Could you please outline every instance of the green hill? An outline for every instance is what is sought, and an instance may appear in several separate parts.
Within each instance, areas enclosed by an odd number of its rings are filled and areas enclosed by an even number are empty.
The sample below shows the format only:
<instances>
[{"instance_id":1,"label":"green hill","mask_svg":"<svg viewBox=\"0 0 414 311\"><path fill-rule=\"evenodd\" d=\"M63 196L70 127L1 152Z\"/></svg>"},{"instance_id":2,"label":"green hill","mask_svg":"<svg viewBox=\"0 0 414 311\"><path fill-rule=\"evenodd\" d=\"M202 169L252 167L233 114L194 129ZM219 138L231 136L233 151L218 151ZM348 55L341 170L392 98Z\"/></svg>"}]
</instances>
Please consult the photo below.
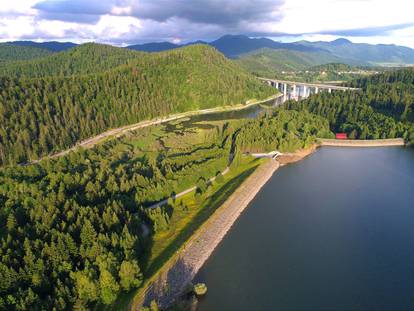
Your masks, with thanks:
<instances>
[{"instance_id":1,"label":"green hill","mask_svg":"<svg viewBox=\"0 0 414 311\"><path fill-rule=\"evenodd\" d=\"M18 61L11 63L0 65L0 76L15 76L19 77L23 76L28 77L64 76L94 73L108 70L121 65L127 64L132 60L141 57L143 53L126 49L106 45L91 43L87 43L62 52L52 54L41 59L36 59L25 61ZM26 47L16 47L19 49L26 49Z\"/></svg>"},{"instance_id":2,"label":"green hill","mask_svg":"<svg viewBox=\"0 0 414 311\"><path fill-rule=\"evenodd\" d=\"M316 51L309 52L280 49L271 49L265 48L241 56L237 61L242 67L251 72L253 72L259 75L274 75L275 71L294 71L303 70L313 66L335 62L339 62L338 58L326 52Z\"/></svg>"},{"instance_id":3,"label":"green hill","mask_svg":"<svg viewBox=\"0 0 414 311\"><path fill-rule=\"evenodd\" d=\"M321 41L317 42L300 41L296 44L312 48L322 49L342 59L347 59L347 64L359 64L382 65L389 65L414 64L414 50L410 48L402 46L380 44L374 45L363 43L354 43L345 39L338 39L330 42L325 42Z\"/></svg>"},{"instance_id":4,"label":"green hill","mask_svg":"<svg viewBox=\"0 0 414 311\"><path fill-rule=\"evenodd\" d=\"M48 41L44 42L24 41L12 41L7 43L17 46L30 47L34 47L39 48L53 52L60 52L74 47L78 45L77 44L70 42L66 42Z\"/></svg>"},{"instance_id":5,"label":"green hill","mask_svg":"<svg viewBox=\"0 0 414 311\"><path fill-rule=\"evenodd\" d=\"M0 164L22 162L35 159L50 153L70 147L78 141L112 128L134 123L142 120L173 113L219 106L239 104L253 98L265 98L275 91L257 80L214 49L205 45L196 45L165 52L152 54L141 53L125 50L121 53L132 53L139 56L133 59L124 58L121 62L114 57L106 61L102 57L102 46L86 45L64 53L70 54L56 54L48 58L50 67L46 65L45 59L29 63L34 67L45 71L37 73L26 72L35 75L55 74L50 68L55 68L57 72L68 74L78 72L102 71L98 73L60 77L55 76L40 78L0 78L0 87L2 91L0 97ZM129 63L107 71L102 70L109 67L112 61ZM94 63L98 65L89 67L85 65ZM90 55L85 59L84 52ZM61 60L58 55L64 56Z\"/></svg>"},{"instance_id":6,"label":"green hill","mask_svg":"<svg viewBox=\"0 0 414 311\"><path fill-rule=\"evenodd\" d=\"M47 50L34 47L29 47L15 46L10 44L4 43L0 43L0 64L7 62L17 61L22 60L29 60L50 55L53 53Z\"/></svg>"},{"instance_id":7,"label":"green hill","mask_svg":"<svg viewBox=\"0 0 414 311\"><path fill-rule=\"evenodd\" d=\"M408 144L414 145L414 68L387 72L355 80L348 84L361 88L359 92L338 92L317 94L299 102L289 101L284 108L308 111L326 118L329 122L332 132L346 132L350 138L367 139L404 138Z\"/></svg>"}]
</instances>

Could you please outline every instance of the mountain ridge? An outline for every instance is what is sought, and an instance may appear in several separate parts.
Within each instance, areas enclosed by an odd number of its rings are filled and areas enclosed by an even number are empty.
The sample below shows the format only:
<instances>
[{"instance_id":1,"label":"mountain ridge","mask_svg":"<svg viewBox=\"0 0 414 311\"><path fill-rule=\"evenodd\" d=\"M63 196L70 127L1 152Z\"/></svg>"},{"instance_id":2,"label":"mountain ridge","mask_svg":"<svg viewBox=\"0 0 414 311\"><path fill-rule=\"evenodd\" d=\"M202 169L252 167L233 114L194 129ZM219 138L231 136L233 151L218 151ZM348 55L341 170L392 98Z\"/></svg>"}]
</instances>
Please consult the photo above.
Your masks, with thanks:
<instances>
[{"instance_id":1,"label":"mountain ridge","mask_svg":"<svg viewBox=\"0 0 414 311\"><path fill-rule=\"evenodd\" d=\"M312 58L311 54L320 53L327 53L331 54L325 63L336 61L351 65L371 65L375 66L400 65L414 64L414 49L408 47L391 44L382 44L354 43L347 39L341 38L331 41L317 41L313 42L303 40L290 43L285 43L272 40L268 38L251 38L245 35L225 35L210 42L206 42L200 40L183 44L178 44L166 41L162 42L153 42L126 46L125 49L147 52L161 52L196 44L204 44L212 46L229 58L236 59L245 57L250 53L266 48L276 51L281 50L291 51L293 58L297 52L310 53L307 57ZM9 42L9 44L13 45L42 47L53 52L60 51L64 51L78 46L74 43L68 42L64 43L54 42L47 42L39 43L28 41ZM309 65L321 65L320 61Z\"/></svg>"}]
</instances>

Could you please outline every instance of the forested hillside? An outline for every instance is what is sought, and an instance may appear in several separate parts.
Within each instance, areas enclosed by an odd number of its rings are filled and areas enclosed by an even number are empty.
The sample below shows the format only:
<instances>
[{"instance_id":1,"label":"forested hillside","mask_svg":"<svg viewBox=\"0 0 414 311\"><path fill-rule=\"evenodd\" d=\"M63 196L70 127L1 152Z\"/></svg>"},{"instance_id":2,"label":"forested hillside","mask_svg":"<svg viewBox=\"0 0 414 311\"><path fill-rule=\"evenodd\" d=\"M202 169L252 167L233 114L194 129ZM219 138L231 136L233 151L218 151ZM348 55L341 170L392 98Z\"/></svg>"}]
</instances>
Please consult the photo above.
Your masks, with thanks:
<instances>
[{"instance_id":1,"label":"forested hillside","mask_svg":"<svg viewBox=\"0 0 414 311\"><path fill-rule=\"evenodd\" d=\"M330 130L328 121L324 118L311 114L305 111L304 112L277 110L271 117L252 120L242 127L236 138L236 145L239 151L244 152L268 152L276 150L283 152L293 152L302 148L307 147L316 142L316 138L331 138L333 134Z\"/></svg>"},{"instance_id":2,"label":"forested hillside","mask_svg":"<svg viewBox=\"0 0 414 311\"><path fill-rule=\"evenodd\" d=\"M32 47L39 48L51 51L52 52L60 52L74 47L78 45L72 42L64 42L52 41L38 42L30 41L24 40L26 41L16 41L8 42L9 44L22 47Z\"/></svg>"},{"instance_id":3,"label":"forested hillside","mask_svg":"<svg viewBox=\"0 0 414 311\"><path fill-rule=\"evenodd\" d=\"M372 76L355 81L352 85L363 88L357 92L335 92L331 94L325 93L318 94L298 103L292 102L287 103L286 107L289 109L306 110L324 117L328 119L333 130L348 133L351 138L370 139L403 137L407 142L414 144L414 69L406 69Z\"/></svg>"},{"instance_id":4,"label":"forested hillside","mask_svg":"<svg viewBox=\"0 0 414 311\"><path fill-rule=\"evenodd\" d=\"M88 150L80 150L56 159L46 159L35 165L0 168L0 309L11 310L55 310L94 308L101 311L103 305L113 305L120 293L139 287L145 277L150 277L151 268L149 258L154 256L156 242L159 261L166 258L164 252L174 253L181 244L167 238L176 234L173 222L191 222L190 211L195 215L209 212L210 205L203 208L204 196L212 186L207 180L228 166L232 146L236 151L235 162L239 163L242 152L255 149L263 151L276 149L290 151L313 143L317 136L330 135L327 122L306 112L280 111L273 116L251 121L236 120L214 125L206 129L182 129L178 120L175 131L167 132L167 125L161 125L141 130L121 139L110 141ZM193 195L194 207L176 202L150 210L149 205L186 189L196 184L198 188Z\"/></svg>"},{"instance_id":5,"label":"forested hillside","mask_svg":"<svg viewBox=\"0 0 414 311\"><path fill-rule=\"evenodd\" d=\"M318 49L321 49L331 53L336 56L343 59L348 59L354 63L375 65L388 64L386 65L393 64L395 65L400 64L414 64L414 50L408 47L391 44L379 44L375 45L363 43L354 43L346 39L341 38L330 42L318 41L319 42L299 41L297 44Z\"/></svg>"},{"instance_id":6,"label":"forested hillside","mask_svg":"<svg viewBox=\"0 0 414 311\"><path fill-rule=\"evenodd\" d=\"M34 47L21 47L5 43L0 43L0 69L5 62L10 62L22 60L29 60L46 56L47 56L53 53L47 50Z\"/></svg>"},{"instance_id":7,"label":"forested hillside","mask_svg":"<svg viewBox=\"0 0 414 311\"><path fill-rule=\"evenodd\" d=\"M276 72L287 71L293 71L304 70L313 66L339 61L340 59L324 51L297 51L281 49L261 49L250 53L242 55L236 61L245 69L258 75L270 76L274 76Z\"/></svg>"},{"instance_id":8,"label":"forested hillside","mask_svg":"<svg viewBox=\"0 0 414 311\"><path fill-rule=\"evenodd\" d=\"M96 73L109 70L121 65L127 64L137 58L144 57L143 53L126 49L106 45L91 43L87 43L58 53L54 53L45 58L28 61L18 61L11 63L0 65L0 76L24 77L31 78L37 78L49 76L65 76ZM18 49L25 49L25 47L15 47Z\"/></svg>"},{"instance_id":9,"label":"forested hillside","mask_svg":"<svg viewBox=\"0 0 414 311\"><path fill-rule=\"evenodd\" d=\"M36 79L5 77L0 78L0 164L25 162L68 147L81 140L99 133L107 129L134 123L142 120L174 113L226 105L240 104L254 98L266 98L275 91L254 78L212 48L204 45L196 45L171 51L153 54L147 54L126 50L122 50L126 58L118 58L119 54L109 59L103 57L102 46L89 44L48 58L19 67L28 75L45 77ZM107 71L102 70L110 67L121 60L130 63ZM103 71L82 75L69 75L89 71ZM127 57L129 53L140 56L132 60ZM12 66L6 70L14 70L18 67ZM61 74L70 76L55 76ZM81 57L76 56L81 52Z\"/></svg>"}]
</instances>

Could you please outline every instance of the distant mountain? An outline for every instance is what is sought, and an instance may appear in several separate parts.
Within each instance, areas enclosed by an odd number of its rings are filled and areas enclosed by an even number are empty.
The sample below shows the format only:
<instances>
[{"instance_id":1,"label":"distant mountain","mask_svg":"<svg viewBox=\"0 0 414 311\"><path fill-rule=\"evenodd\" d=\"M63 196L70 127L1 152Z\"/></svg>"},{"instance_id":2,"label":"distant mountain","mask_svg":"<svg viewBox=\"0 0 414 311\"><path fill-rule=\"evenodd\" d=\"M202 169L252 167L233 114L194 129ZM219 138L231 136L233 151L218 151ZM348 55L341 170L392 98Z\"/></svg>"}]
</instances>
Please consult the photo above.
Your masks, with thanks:
<instances>
[{"instance_id":1,"label":"distant mountain","mask_svg":"<svg viewBox=\"0 0 414 311\"><path fill-rule=\"evenodd\" d=\"M283 43L274 41L270 39L264 38L250 38L244 35L226 35L218 39L209 43L209 44L217 49L228 57L235 58L241 55L257 50L265 48L274 49L281 49L299 51L317 51L318 49L311 47L306 46L298 45L294 43Z\"/></svg>"},{"instance_id":2,"label":"distant mountain","mask_svg":"<svg viewBox=\"0 0 414 311\"><path fill-rule=\"evenodd\" d=\"M128 49L141 51L150 52L158 52L162 51L171 50L180 47L181 45L174 44L169 42L156 42L152 43L140 44L135 45L127 46Z\"/></svg>"},{"instance_id":3,"label":"distant mountain","mask_svg":"<svg viewBox=\"0 0 414 311\"><path fill-rule=\"evenodd\" d=\"M348 40L341 38L330 42L318 41L319 42L300 41L295 44L323 50L327 51L339 58L346 59L348 64L351 62L364 64L367 63L374 65L379 65L414 64L414 50L410 48L401 46L380 44L374 45L363 43L353 43Z\"/></svg>"},{"instance_id":4,"label":"distant mountain","mask_svg":"<svg viewBox=\"0 0 414 311\"><path fill-rule=\"evenodd\" d=\"M381 44L375 45L363 43L353 43L346 39L340 38L331 42L320 41L316 42L300 41L289 43L284 43L265 38L250 38L244 35L226 35L216 40L208 43L201 41L197 41L197 43L205 43L214 47L225 55L230 58L241 58L252 52L256 54L264 54L258 51L265 49L282 50L277 54L284 54L283 59L294 58L291 62L295 63L294 59L298 57L297 52L289 56L287 51L311 53L304 57L309 60L315 59L315 55L323 56L327 59L320 59L320 57L316 57L317 61L309 62L307 61L299 63L312 66L334 62L339 62L351 65L387 65L410 64L414 64L414 50L403 46ZM167 42L162 42L158 43L150 43L131 46L127 48L149 52L156 52L174 49L183 45L179 45ZM288 64L276 64L276 60L272 61L276 66L287 70L292 67ZM184 45L191 45L195 43L191 42ZM294 63L293 67L297 67ZM299 64L299 67L304 67Z\"/></svg>"},{"instance_id":5,"label":"distant mountain","mask_svg":"<svg viewBox=\"0 0 414 311\"><path fill-rule=\"evenodd\" d=\"M146 43L148 44L134 45L128 46L127 48L141 51L152 52L156 52L174 49L180 47L197 44L207 44L213 46L227 57L232 58L236 58L242 54L264 48L279 49L286 49L298 51L316 51L316 48L310 47L289 43L281 43L265 38L250 38L244 35L225 35L216 40L211 42L207 42L199 40L194 42L190 42L186 44L179 45L168 42Z\"/></svg>"},{"instance_id":6,"label":"distant mountain","mask_svg":"<svg viewBox=\"0 0 414 311\"><path fill-rule=\"evenodd\" d=\"M9 44L17 46L31 47L35 47L48 50L54 52L58 52L66 50L74 47L78 45L77 44L70 42L58 42L54 41L46 42L40 42L42 43L31 41L15 41L11 42L7 42Z\"/></svg>"},{"instance_id":7,"label":"distant mountain","mask_svg":"<svg viewBox=\"0 0 414 311\"><path fill-rule=\"evenodd\" d=\"M0 63L8 62L25 60L29 60L50 55L52 52L48 50L35 47L27 46L17 46L6 43L0 43Z\"/></svg>"},{"instance_id":8,"label":"distant mountain","mask_svg":"<svg viewBox=\"0 0 414 311\"><path fill-rule=\"evenodd\" d=\"M227 58L240 58L251 57L253 54L262 56L265 49L267 57L273 59L271 68L285 68L282 70L289 70L289 68L304 68L304 66L312 66L334 62L339 62L351 65L370 65L393 66L407 64L414 64L414 50L410 48L401 46L380 44L376 45L361 43L353 43L346 39L341 38L330 42L318 41L319 42L300 41L289 43L278 42L267 38L253 38L243 35L225 35L218 39L208 43L203 41L197 41L184 44L176 44L169 42L159 42L140 44L128 46L127 49L148 52L159 52L196 44L209 44L224 54ZM16 46L35 47L55 52L67 50L77 46L75 43L67 42L49 42L39 43L31 41L17 41L8 43ZM277 58L287 62L286 64L278 63ZM271 50L276 51L274 56L270 56ZM257 55L255 61L259 61ZM289 56L289 51L292 52Z\"/></svg>"},{"instance_id":9,"label":"distant mountain","mask_svg":"<svg viewBox=\"0 0 414 311\"><path fill-rule=\"evenodd\" d=\"M326 51L317 51L307 52L283 49L273 49L265 48L248 53L243 55L236 60L245 69L258 75L272 75L276 72L287 71L297 71L304 70L312 66L335 62L339 62L339 58L338 58Z\"/></svg>"},{"instance_id":10,"label":"distant mountain","mask_svg":"<svg viewBox=\"0 0 414 311\"><path fill-rule=\"evenodd\" d=\"M87 44L78 45L71 49L56 53L49 52L49 55L40 59L34 59L23 62L11 62L0 64L0 76L22 76L36 78L48 76L65 76L96 73L106 71L122 65L128 64L145 53L107 45L92 43L85 43Z\"/></svg>"}]
</instances>

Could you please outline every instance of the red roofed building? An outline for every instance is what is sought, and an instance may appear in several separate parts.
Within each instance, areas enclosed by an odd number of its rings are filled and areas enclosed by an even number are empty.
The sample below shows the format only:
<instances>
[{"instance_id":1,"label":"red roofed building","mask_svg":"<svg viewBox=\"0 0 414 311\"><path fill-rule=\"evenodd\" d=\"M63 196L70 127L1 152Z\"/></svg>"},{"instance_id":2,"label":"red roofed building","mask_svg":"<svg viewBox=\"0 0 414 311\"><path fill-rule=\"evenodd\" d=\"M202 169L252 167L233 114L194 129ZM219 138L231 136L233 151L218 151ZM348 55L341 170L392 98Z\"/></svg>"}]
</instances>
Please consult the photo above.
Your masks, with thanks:
<instances>
[{"instance_id":1,"label":"red roofed building","mask_svg":"<svg viewBox=\"0 0 414 311\"><path fill-rule=\"evenodd\" d=\"M345 133L336 133L336 139L347 139L347 134Z\"/></svg>"}]
</instances>

